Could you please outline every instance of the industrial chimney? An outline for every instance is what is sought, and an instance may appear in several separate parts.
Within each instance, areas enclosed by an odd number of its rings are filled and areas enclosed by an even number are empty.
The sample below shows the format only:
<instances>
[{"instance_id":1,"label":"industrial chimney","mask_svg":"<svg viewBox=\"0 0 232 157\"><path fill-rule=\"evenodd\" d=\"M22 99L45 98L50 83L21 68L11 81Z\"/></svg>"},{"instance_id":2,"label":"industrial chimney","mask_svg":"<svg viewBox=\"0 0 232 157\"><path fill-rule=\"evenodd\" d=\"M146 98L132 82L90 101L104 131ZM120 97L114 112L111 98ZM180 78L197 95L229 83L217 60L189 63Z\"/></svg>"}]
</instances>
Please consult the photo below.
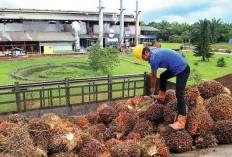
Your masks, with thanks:
<instances>
[{"instance_id":1,"label":"industrial chimney","mask_svg":"<svg viewBox=\"0 0 232 157\"><path fill-rule=\"evenodd\" d=\"M122 0L120 0L120 37L119 41L120 43L120 47L124 46L124 9L125 11L124 6L124 1Z\"/></svg>"},{"instance_id":2,"label":"industrial chimney","mask_svg":"<svg viewBox=\"0 0 232 157\"><path fill-rule=\"evenodd\" d=\"M103 0L99 0L99 40L98 38L99 44L102 48L103 46L103 11L104 7L103 4Z\"/></svg>"},{"instance_id":3,"label":"industrial chimney","mask_svg":"<svg viewBox=\"0 0 232 157\"><path fill-rule=\"evenodd\" d=\"M139 29L140 31L139 26L139 14L140 12L138 8L138 0L136 2L136 17L135 30L135 45L138 45L139 41Z\"/></svg>"}]
</instances>

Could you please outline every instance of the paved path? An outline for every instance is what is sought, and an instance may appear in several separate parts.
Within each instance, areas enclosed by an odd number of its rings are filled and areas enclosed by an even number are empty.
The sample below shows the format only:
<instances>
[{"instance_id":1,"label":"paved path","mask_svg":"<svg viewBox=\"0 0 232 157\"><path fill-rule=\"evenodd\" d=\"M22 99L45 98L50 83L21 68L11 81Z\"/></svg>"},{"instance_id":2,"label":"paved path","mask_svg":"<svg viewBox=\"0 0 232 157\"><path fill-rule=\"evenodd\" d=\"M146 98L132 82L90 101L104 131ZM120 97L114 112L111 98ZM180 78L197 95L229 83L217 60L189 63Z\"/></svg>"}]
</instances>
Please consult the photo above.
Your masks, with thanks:
<instances>
[{"instance_id":1,"label":"paved path","mask_svg":"<svg viewBox=\"0 0 232 157\"><path fill-rule=\"evenodd\" d=\"M220 145L216 147L212 148L203 149L197 150L181 153L176 154L172 154L169 156L174 157L232 157L232 144L227 144L225 145Z\"/></svg>"}]
</instances>

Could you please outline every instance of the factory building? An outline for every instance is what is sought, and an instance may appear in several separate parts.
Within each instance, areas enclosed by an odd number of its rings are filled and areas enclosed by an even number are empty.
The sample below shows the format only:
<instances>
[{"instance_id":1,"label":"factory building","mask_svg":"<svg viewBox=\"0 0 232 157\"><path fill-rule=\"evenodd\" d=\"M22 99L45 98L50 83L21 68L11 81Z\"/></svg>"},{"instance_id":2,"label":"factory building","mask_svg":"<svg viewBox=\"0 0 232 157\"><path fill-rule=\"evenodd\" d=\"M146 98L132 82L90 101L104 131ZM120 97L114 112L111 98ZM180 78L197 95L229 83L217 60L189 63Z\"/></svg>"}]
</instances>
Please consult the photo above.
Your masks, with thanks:
<instances>
[{"instance_id":1,"label":"factory building","mask_svg":"<svg viewBox=\"0 0 232 157\"><path fill-rule=\"evenodd\" d=\"M93 45L97 43L99 30L98 26L99 12L64 11L56 10L46 10L14 9L0 9L0 52L7 52L11 49L17 47L29 53L46 54L72 53ZM119 17L121 16L114 13L104 12L103 22L104 20L104 27L103 31L104 35L103 46L109 46L117 42L120 34L120 26ZM133 15L124 15L124 37L125 45L130 46L134 46L135 32L135 19ZM156 38L155 34L158 30L152 27L146 26L140 26L139 34L141 38L140 42L145 42L155 40Z\"/></svg>"}]
</instances>

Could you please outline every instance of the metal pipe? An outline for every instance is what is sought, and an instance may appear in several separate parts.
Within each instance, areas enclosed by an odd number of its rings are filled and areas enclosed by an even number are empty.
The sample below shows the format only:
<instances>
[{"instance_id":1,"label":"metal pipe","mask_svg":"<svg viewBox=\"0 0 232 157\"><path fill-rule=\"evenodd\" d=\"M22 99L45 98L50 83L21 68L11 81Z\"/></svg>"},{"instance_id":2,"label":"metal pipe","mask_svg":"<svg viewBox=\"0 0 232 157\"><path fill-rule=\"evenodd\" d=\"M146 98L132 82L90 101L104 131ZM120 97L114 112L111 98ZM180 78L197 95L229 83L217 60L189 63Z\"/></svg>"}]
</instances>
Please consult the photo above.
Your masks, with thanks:
<instances>
[{"instance_id":1,"label":"metal pipe","mask_svg":"<svg viewBox=\"0 0 232 157\"><path fill-rule=\"evenodd\" d=\"M120 38L119 43L120 41L120 46L121 48L124 44L124 9L125 11L124 6L124 1L122 0L120 0Z\"/></svg>"},{"instance_id":2,"label":"metal pipe","mask_svg":"<svg viewBox=\"0 0 232 157\"><path fill-rule=\"evenodd\" d=\"M103 46L103 11L104 7L102 6L103 0L99 0L99 40L98 38L99 44L102 48Z\"/></svg>"}]
</instances>

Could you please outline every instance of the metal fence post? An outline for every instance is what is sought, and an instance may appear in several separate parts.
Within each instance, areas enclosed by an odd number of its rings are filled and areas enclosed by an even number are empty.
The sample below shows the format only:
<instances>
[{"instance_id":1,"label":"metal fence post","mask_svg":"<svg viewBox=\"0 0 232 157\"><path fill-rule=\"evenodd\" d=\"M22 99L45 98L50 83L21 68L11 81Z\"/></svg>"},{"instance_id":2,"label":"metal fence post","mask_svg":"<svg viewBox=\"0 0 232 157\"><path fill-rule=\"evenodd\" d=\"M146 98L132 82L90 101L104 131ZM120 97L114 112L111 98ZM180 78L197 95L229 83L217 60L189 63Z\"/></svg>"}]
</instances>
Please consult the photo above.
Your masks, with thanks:
<instances>
[{"instance_id":1,"label":"metal fence post","mask_svg":"<svg viewBox=\"0 0 232 157\"><path fill-rule=\"evenodd\" d=\"M108 75L108 100L111 100L112 98L112 75Z\"/></svg>"},{"instance_id":2,"label":"metal fence post","mask_svg":"<svg viewBox=\"0 0 232 157\"><path fill-rule=\"evenodd\" d=\"M67 78L65 78L65 88L66 86L65 90L66 100L66 104L67 106L70 105L70 92L69 83L69 79Z\"/></svg>"},{"instance_id":3,"label":"metal fence post","mask_svg":"<svg viewBox=\"0 0 232 157\"><path fill-rule=\"evenodd\" d=\"M147 71L146 73L145 71L144 76L144 95L150 95L151 94L150 91L151 85L150 76Z\"/></svg>"},{"instance_id":4,"label":"metal fence post","mask_svg":"<svg viewBox=\"0 0 232 157\"><path fill-rule=\"evenodd\" d=\"M20 112L21 110L21 100L20 91L20 87L19 82L15 82L15 91L16 97L17 111Z\"/></svg>"}]
</instances>

